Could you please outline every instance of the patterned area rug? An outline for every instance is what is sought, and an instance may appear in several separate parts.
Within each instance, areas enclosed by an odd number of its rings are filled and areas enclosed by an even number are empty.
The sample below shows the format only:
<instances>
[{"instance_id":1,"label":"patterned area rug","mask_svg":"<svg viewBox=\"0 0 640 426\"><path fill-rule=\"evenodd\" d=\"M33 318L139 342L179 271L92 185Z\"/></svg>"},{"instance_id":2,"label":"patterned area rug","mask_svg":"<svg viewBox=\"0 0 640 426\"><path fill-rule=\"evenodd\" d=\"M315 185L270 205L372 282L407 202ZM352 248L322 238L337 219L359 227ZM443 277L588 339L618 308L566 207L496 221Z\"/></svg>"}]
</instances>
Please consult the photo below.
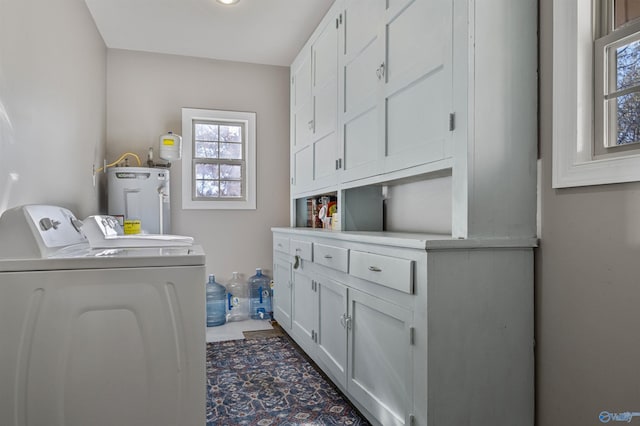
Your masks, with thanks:
<instances>
[{"instance_id":1,"label":"patterned area rug","mask_svg":"<svg viewBox=\"0 0 640 426\"><path fill-rule=\"evenodd\" d=\"M332 384L326 381L283 335L266 338L207 343L207 426L219 425L282 426L369 425L335 388Z\"/></svg>"}]
</instances>

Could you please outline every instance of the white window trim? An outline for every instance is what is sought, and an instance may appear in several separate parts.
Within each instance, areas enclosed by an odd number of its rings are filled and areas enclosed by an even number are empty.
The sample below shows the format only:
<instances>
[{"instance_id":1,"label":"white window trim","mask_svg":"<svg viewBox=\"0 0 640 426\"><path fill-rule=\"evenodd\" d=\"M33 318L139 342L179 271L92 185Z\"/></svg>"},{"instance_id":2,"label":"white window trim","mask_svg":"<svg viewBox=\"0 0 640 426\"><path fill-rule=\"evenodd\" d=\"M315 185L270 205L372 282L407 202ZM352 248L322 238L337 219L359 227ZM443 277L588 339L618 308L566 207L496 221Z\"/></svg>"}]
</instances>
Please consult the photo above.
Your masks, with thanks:
<instances>
[{"instance_id":1,"label":"white window trim","mask_svg":"<svg viewBox=\"0 0 640 426\"><path fill-rule=\"evenodd\" d=\"M192 209L216 209L239 210L256 210L256 112L241 112L217 110L182 108L183 163L182 168L182 208L187 210ZM194 179L192 175L193 149L192 120L211 120L244 123L246 130L246 143L245 147L246 169L246 199L240 200L192 200Z\"/></svg>"},{"instance_id":2,"label":"white window trim","mask_svg":"<svg viewBox=\"0 0 640 426\"><path fill-rule=\"evenodd\" d=\"M558 188L640 181L640 154L617 157L595 159L593 151L593 118L594 114L593 63L593 44L592 27L593 17L592 2L583 0L553 0L553 98L552 102L553 114L552 134L553 152L553 188Z\"/></svg>"}]
</instances>

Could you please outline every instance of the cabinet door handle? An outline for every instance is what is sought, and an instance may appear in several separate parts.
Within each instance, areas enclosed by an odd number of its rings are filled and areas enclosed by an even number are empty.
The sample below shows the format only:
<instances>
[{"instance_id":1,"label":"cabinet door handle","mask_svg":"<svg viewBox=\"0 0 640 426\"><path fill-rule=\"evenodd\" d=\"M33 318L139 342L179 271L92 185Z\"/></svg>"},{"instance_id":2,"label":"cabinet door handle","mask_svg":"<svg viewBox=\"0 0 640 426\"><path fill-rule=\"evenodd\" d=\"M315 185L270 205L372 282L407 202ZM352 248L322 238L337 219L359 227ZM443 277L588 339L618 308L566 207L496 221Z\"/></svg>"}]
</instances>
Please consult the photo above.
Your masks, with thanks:
<instances>
[{"instance_id":1,"label":"cabinet door handle","mask_svg":"<svg viewBox=\"0 0 640 426\"><path fill-rule=\"evenodd\" d=\"M313 130L314 126L314 120L311 120L308 122L308 126L309 130Z\"/></svg>"},{"instance_id":2,"label":"cabinet door handle","mask_svg":"<svg viewBox=\"0 0 640 426\"><path fill-rule=\"evenodd\" d=\"M299 255L295 255L294 260L295 258L293 268L296 269L298 269L300 265L300 257Z\"/></svg>"},{"instance_id":3,"label":"cabinet door handle","mask_svg":"<svg viewBox=\"0 0 640 426\"><path fill-rule=\"evenodd\" d=\"M347 327L346 320L346 315L344 312L340 317L340 322L344 329L345 328Z\"/></svg>"},{"instance_id":4,"label":"cabinet door handle","mask_svg":"<svg viewBox=\"0 0 640 426\"><path fill-rule=\"evenodd\" d=\"M381 268L374 266L369 266L368 269L369 271L376 272L381 272L382 270Z\"/></svg>"},{"instance_id":5,"label":"cabinet door handle","mask_svg":"<svg viewBox=\"0 0 640 426\"><path fill-rule=\"evenodd\" d=\"M323 258L328 259L332 259L332 256L329 254L327 254L323 256L325 257Z\"/></svg>"},{"instance_id":6,"label":"cabinet door handle","mask_svg":"<svg viewBox=\"0 0 640 426\"><path fill-rule=\"evenodd\" d=\"M385 63L383 62L380 66L380 70L381 78L385 76Z\"/></svg>"}]
</instances>

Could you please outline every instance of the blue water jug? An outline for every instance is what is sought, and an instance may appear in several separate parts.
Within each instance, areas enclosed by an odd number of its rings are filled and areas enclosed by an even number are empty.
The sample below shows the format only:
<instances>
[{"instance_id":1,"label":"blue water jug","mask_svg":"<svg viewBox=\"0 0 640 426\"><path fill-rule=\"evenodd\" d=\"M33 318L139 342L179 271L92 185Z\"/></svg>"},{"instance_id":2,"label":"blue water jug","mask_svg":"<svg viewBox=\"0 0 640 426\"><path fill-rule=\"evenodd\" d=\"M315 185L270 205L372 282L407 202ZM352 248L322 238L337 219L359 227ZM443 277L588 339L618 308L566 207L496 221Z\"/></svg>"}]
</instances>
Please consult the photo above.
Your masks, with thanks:
<instances>
[{"instance_id":1,"label":"blue water jug","mask_svg":"<svg viewBox=\"0 0 640 426\"><path fill-rule=\"evenodd\" d=\"M271 295L271 287L270 289L271 278L263 274L261 268L256 268L256 275L250 277L248 282L249 286L250 300L250 317L253 319L271 319L272 312Z\"/></svg>"},{"instance_id":2,"label":"blue water jug","mask_svg":"<svg viewBox=\"0 0 640 426\"><path fill-rule=\"evenodd\" d=\"M226 311L225 307L226 291L225 287L215 281L215 276L211 274L206 285L206 312L207 310L206 323L207 327L219 326L225 324L226 320Z\"/></svg>"}]
</instances>

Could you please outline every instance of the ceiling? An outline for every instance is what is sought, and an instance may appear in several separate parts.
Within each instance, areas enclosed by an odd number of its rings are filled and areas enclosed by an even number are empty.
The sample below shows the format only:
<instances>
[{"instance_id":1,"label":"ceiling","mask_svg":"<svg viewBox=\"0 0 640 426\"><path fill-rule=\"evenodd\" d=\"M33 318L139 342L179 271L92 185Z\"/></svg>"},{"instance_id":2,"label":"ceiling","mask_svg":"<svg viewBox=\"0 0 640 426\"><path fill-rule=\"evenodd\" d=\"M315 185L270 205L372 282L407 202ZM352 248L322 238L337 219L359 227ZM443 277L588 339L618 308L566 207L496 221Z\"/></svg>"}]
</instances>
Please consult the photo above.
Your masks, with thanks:
<instances>
[{"instance_id":1,"label":"ceiling","mask_svg":"<svg viewBox=\"0 0 640 426\"><path fill-rule=\"evenodd\" d=\"M297 53L307 40L334 0L242 0L234 6L223 6L215 0L85 0L107 47L112 48L182 55L272 65L289 66Z\"/></svg>"}]
</instances>

